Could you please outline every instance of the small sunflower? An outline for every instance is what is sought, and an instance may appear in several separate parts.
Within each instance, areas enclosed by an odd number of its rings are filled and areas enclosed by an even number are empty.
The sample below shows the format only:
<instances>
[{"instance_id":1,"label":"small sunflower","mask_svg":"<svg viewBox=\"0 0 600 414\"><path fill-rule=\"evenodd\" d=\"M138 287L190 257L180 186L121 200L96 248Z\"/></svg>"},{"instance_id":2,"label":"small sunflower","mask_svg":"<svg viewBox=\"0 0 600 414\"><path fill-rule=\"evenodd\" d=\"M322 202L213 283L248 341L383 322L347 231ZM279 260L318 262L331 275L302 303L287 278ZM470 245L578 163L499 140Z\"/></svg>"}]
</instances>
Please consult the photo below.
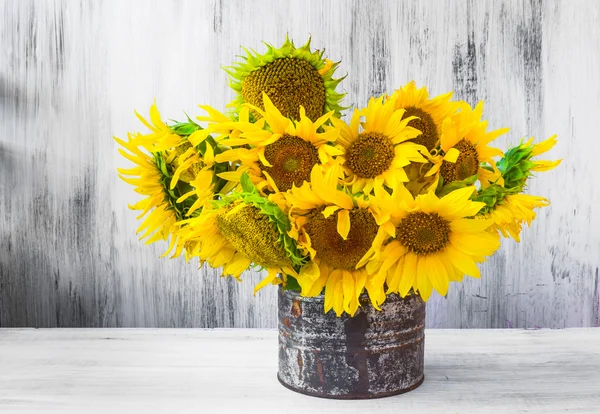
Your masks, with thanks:
<instances>
[{"instance_id":1,"label":"small sunflower","mask_svg":"<svg viewBox=\"0 0 600 414\"><path fill-rule=\"evenodd\" d=\"M543 154L553 148L556 143L556 134L537 144L533 144L533 138L508 150L505 155L498 163L498 168L501 172L504 186L493 185L481 191L475 198L486 203L486 207L481 210L477 218L490 219L494 221L493 229L499 232L505 237L511 237L518 242L520 241L520 233L524 222L529 226L536 216L534 209L544 207L550 204L546 198L520 193L524 191L528 179L532 176L531 171L537 172L548 171L558 166L562 160L534 160L533 157Z\"/></svg>"},{"instance_id":2,"label":"small sunflower","mask_svg":"<svg viewBox=\"0 0 600 414\"><path fill-rule=\"evenodd\" d=\"M459 112L449 117L443 122L441 138L441 149L445 155L440 155L436 158L434 166L427 175L438 173L443 179L444 184L464 180L477 174L482 187L486 187L489 183L498 181L500 174L496 167L494 157L504 155L501 150L487 145L502 134L508 132L508 128L504 128L493 131L487 132L487 121L481 121L484 102L480 102L473 110L466 102L461 102ZM490 165L487 169L486 164Z\"/></svg>"},{"instance_id":3,"label":"small sunflower","mask_svg":"<svg viewBox=\"0 0 600 414\"><path fill-rule=\"evenodd\" d=\"M442 129L442 124L445 119L456 112L458 108L458 102L451 102L452 92L440 95L434 98L430 98L426 86L418 89L415 82L413 81L395 91L392 96L395 97L395 109L404 109L403 119L410 117L416 117L407 124L421 132L412 142L424 146L430 153L438 147Z\"/></svg>"},{"instance_id":4,"label":"small sunflower","mask_svg":"<svg viewBox=\"0 0 600 414\"><path fill-rule=\"evenodd\" d=\"M358 265L362 258L370 249L380 230L377 219L368 202L361 198L353 197L338 188L338 173L334 165L325 171L319 166L315 166L311 174L311 182L294 188L286 194L292 226L291 234L298 242L298 247L310 257L311 261L300 269L297 278L303 296L318 296L325 288L325 312L333 309L338 316L345 312L353 316L359 307L359 296L370 282L365 265Z\"/></svg>"},{"instance_id":5,"label":"small sunflower","mask_svg":"<svg viewBox=\"0 0 600 414\"><path fill-rule=\"evenodd\" d=\"M242 123L232 126L242 132L239 136L225 139L222 143L233 148L215 157L220 162L235 162L240 161L241 165L236 173L231 173L221 176L233 180L239 181L239 176L247 170L253 182L261 190L265 188L272 192L284 192L295 186L301 186L304 181L309 181L311 171L315 165L329 163L333 156L341 154L340 150L333 145L337 138L337 131L332 128L322 132L322 127L333 115L332 111L320 117L313 122L306 115L303 107L300 107L300 116L298 122L283 116L267 95L263 94L264 110L251 105L245 105L260 115L268 127L262 124Z\"/></svg>"},{"instance_id":6,"label":"small sunflower","mask_svg":"<svg viewBox=\"0 0 600 414\"><path fill-rule=\"evenodd\" d=\"M297 251L295 241L286 234L290 229L290 224L288 219L278 206L258 194L246 175L242 179L243 191L234 193L210 204L196 217L180 222L185 225L180 232L181 241L185 244L190 256L199 257L202 264L205 260L213 268L223 267L223 274L232 276L239 279L242 273L252 264L267 270L268 276L256 287L255 291L270 283L278 283L278 273L296 275L294 268L303 264L303 258Z\"/></svg>"},{"instance_id":7,"label":"small sunflower","mask_svg":"<svg viewBox=\"0 0 600 414\"><path fill-rule=\"evenodd\" d=\"M394 97L384 101L385 96L377 98L371 98L367 107L360 110L355 110L351 119L350 126L340 119L332 118L333 124L340 132L338 142L345 152L340 158L347 176L346 184L351 187L353 193L362 192L369 195L373 187L385 183L388 187L396 183L397 179L406 182L408 178L403 168L412 162L423 163L427 161L421 154L424 147L408 140L420 135L420 131L407 125L415 118L403 118L404 109L395 109L396 103ZM360 133L361 116L365 117Z\"/></svg>"},{"instance_id":8,"label":"small sunflower","mask_svg":"<svg viewBox=\"0 0 600 414\"><path fill-rule=\"evenodd\" d=\"M168 178L161 152L150 156L138 147L139 143L133 134L128 134L128 142L115 137L115 141L123 147L118 150L125 157L137 166L129 169L118 169L119 177L124 181L134 186L137 193L142 194L145 198L133 205L128 206L133 210L140 210L141 214L136 219L141 219L146 216L137 230L136 234L142 233L140 239L147 239L146 244L171 238L170 246L164 255L168 254L176 244L178 228L175 223L181 218L174 206L176 197L169 192L166 187Z\"/></svg>"},{"instance_id":9,"label":"small sunflower","mask_svg":"<svg viewBox=\"0 0 600 414\"><path fill-rule=\"evenodd\" d=\"M505 237L512 237L515 241L520 242L520 233L524 222L529 226L536 217L536 213L534 209L548 206L550 203L546 198L525 194L514 194L512 195L506 195L501 201L497 203L493 209L482 215L478 215L477 218L493 220L493 224L492 229L498 231Z\"/></svg>"},{"instance_id":10,"label":"small sunflower","mask_svg":"<svg viewBox=\"0 0 600 414\"><path fill-rule=\"evenodd\" d=\"M472 219L485 204L481 202L474 202L469 199L475 190L472 186L456 190L441 198L432 191L414 198L406 188L400 184L394 190L392 194L381 188L375 190L379 197L375 202L380 208L390 213L388 221L382 225L388 233L392 225L396 237L380 248L374 243L377 266L369 267L369 273L376 273L376 286L381 290L373 295L379 301L385 300L385 294L398 293L404 297L413 289L426 301L434 289L441 295L447 295L449 283L453 281L461 281L464 274L477 278L481 276L476 264L485 261L484 257L493 254L500 246L498 237L486 230L493 224L492 220ZM384 281L387 286L387 292L383 292Z\"/></svg>"},{"instance_id":11,"label":"small sunflower","mask_svg":"<svg viewBox=\"0 0 600 414\"><path fill-rule=\"evenodd\" d=\"M245 102L264 110L262 93L266 93L283 115L293 119L300 119L300 106L304 107L308 118L314 121L332 110L337 117L342 116L340 111L344 109L339 103L345 94L337 93L335 89L343 78L334 79L333 75L339 64L323 58L324 51L311 51L310 46L311 39L303 46L297 49L288 37L279 49L267 43L267 52L263 54L246 50L247 55L242 57L245 61L236 63L232 66L225 69L230 76L230 87L236 91L237 96L230 106L234 107L234 112L238 113ZM260 112L254 110L253 114L256 118L261 116Z\"/></svg>"},{"instance_id":12,"label":"small sunflower","mask_svg":"<svg viewBox=\"0 0 600 414\"><path fill-rule=\"evenodd\" d=\"M137 191L153 195L130 208L143 210L141 217L151 210L150 216L160 217L173 236L166 254L176 248L174 256L181 254L181 246L178 242L178 233L181 228L180 222L194 215L219 192L227 193L235 187L236 183L230 183L218 177L218 174L228 171L231 165L225 163L216 163L214 157L223 150L212 137L204 132L200 126L188 118L189 122L177 123L169 126L162 120L155 102L150 109L151 124L136 112L137 117L150 129L151 133L143 134L138 132L128 134L128 143L114 137L118 143L129 152L119 149L120 153L139 166L133 169L119 170L121 178L130 184L143 183L145 187L138 187ZM153 234L149 242L169 238L166 229ZM199 134L204 135L195 146L191 143ZM162 226L154 222L158 226L148 230L153 231ZM142 225L148 225L147 220ZM151 152L149 156L145 151Z\"/></svg>"}]
</instances>

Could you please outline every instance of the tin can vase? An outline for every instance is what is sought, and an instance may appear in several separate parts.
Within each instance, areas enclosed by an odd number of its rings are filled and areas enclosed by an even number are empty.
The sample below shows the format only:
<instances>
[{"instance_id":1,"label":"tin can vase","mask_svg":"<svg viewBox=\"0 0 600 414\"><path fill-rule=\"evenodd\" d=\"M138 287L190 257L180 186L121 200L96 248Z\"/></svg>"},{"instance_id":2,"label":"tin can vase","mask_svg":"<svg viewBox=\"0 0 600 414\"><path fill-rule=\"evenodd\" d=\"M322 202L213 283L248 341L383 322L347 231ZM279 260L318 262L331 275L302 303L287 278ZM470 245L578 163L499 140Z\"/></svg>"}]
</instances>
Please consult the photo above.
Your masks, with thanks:
<instances>
[{"instance_id":1,"label":"tin can vase","mask_svg":"<svg viewBox=\"0 0 600 414\"><path fill-rule=\"evenodd\" d=\"M324 296L303 297L296 291L283 291L280 287L278 299L279 333L279 363L278 378L281 384L294 391L313 396L337 399L364 399L385 397L408 392L418 387L424 381L424 342L425 304L418 295L404 298L394 294L388 296L380 311L374 309L366 295L360 297L361 306L353 318L345 314L338 318L333 311L324 314Z\"/></svg>"}]
</instances>

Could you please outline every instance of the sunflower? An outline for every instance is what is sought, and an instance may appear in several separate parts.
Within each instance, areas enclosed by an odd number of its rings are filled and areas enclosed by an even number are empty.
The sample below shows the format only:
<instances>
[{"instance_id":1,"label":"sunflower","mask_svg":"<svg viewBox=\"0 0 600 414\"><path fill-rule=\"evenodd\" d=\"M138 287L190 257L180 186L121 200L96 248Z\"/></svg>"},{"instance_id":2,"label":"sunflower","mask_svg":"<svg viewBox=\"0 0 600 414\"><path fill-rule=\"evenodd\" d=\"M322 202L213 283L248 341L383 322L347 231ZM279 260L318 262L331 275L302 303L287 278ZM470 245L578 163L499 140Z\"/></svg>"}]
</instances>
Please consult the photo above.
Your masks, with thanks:
<instances>
[{"instance_id":1,"label":"sunflower","mask_svg":"<svg viewBox=\"0 0 600 414\"><path fill-rule=\"evenodd\" d=\"M240 111L244 103L249 103L259 108L264 109L262 98L265 92L284 116L294 119L300 119L300 106L304 107L308 118L315 121L324 114L333 111L336 117L341 116L341 112L344 108L340 106L340 102L344 95L334 91L343 78L333 79L334 72L339 64L323 58L324 51L311 51L310 46L311 39L303 46L297 49L288 37L279 49L267 43L267 52L262 55L254 51L245 50L248 54L242 57L245 61L236 63L232 66L225 69L230 76L230 86L238 93L236 98L231 104L236 114ZM256 110L253 114L256 118L262 115Z\"/></svg>"},{"instance_id":2,"label":"sunflower","mask_svg":"<svg viewBox=\"0 0 600 414\"><path fill-rule=\"evenodd\" d=\"M385 96L377 98L371 98L366 108L354 111L350 125L339 119L332 118L333 125L341 132L338 141L345 153L340 157L347 177L346 184L351 187L353 193L362 192L369 195L374 186L384 183L389 186L396 182L397 178L405 182L408 178L403 168L411 162L425 163L426 159L421 155L420 151L425 150L423 146L407 141L421 134L418 130L407 125L415 118L410 117L403 119L404 109L395 110L395 96L384 101ZM366 120L362 123L362 131L358 132L363 114Z\"/></svg>"},{"instance_id":3,"label":"sunflower","mask_svg":"<svg viewBox=\"0 0 600 414\"><path fill-rule=\"evenodd\" d=\"M265 110L246 104L250 108L258 113L268 126L268 128L258 124L242 123L232 126L242 132L238 138L232 136L221 142L233 148L215 157L220 162L235 162L240 161L241 165L236 172L228 173L220 176L237 182L242 173L247 171L253 182L262 191L265 187L272 192L284 192L309 180L311 171L315 165L330 163L333 156L341 154L341 150L330 144L337 140L337 132L334 128L320 133L321 128L332 116L334 112L329 112L313 122L305 115L304 107L300 107L300 119L296 122L282 115L266 94L263 94Z\"/></svg>"},{"instance_id":4,"label":"sunflower","mask_svg":"<svg viewBox=\"0 0 600 414\"><path fill-rule=\"evenodd\" d=\"M445 184L457 181L462 181L477 174L482 187L486 187L491 182L496 182L501 178L495 162L494 157L504 155L501 150L487 145L502 134L508 132L508 128L504 128L493 131L487 132L487 121L482 121L483 102L479 103L474 109L464 102L459 102L460 111L449 117L443 122L440 142L443 153L435 158L435 165L427 174L431 175L437 173L442 177Z\"/></svg>"},{"instance_id":5,"label":"sunflower","mask_svg":"<svg viewBox=\"0 0 600 414\"><path fill-rule=\"evenodd\" d=\"M161 240L168 240L171 236L171 242L168 249L164 255L168 254L177 242L177 234L178 228L175 223L180 219L177 210L172 206L177 202L165 186L168 179L164 171L164 164L161 153L156 153L151 157L138 147L139 142L131 132L126 142L114 136L115 141L123 147L118 150L125 157L137 166L129 169L118 169L119 177L124 181L134 186L137 193L142 194L145 198L133 205L129 205L129 209L142 211L136 219L146 217L137 230L136 234L142 233L139 239L147 239L146 245Z\"/></svg>"},{"instance_id":6,"label":"sunflower","mask_svg":"<svg viewBox=\"0 0 600 414\"><path fill-rule=\"evenodd\" d=\"M492 210L482 215L478 215L477 218L494 220L492 229L498 231L505 237L512 237L515 241L520 242L520 233L524 222L529 226L536 217L536 213L533 209L547 206L551 203L545 198L526 194L514 194L505 196Z\"/></svg>"},{"instance_id":7,"label":"sunflower","mask_svg":"<svg viewBox=\"0 0 600 414\"><path fill-rule=\"evenodd\" d=\"M494 223L489 219L472 219L485 204L481 202L474 202L469 199L475 190L474 186L458 189L439 199L432 190L414 198L404 186L399 184L391 194L380 187L375 189L378 198L374 201L377 206L389 213L388 221L382 224L387 233L395 232L395 237L379 248L378 243L374 243L372 266L368 266L369 272L375 274L374 286L380 289L372 295L379 302L385 301L385 294L398 293L404 297L412 290L416 292L426 301L434 289L441 295L446 295L450 281L461 281L464 274L477 278L481 276L476 264L485 261L484 257L493 254L499 247L499 238L486 230ZM387 293L383 291L384 282L387 286Z\"/></svg>"},{"instance_id":8,"label":"sunflower","mask_svg":"<svg viewBox=\"0 0 600 414\"><path fill-rule=\"evenodd\" d=\"M520 233L524 222L529 226L536 216L534 209L544 207L550 204L546 198L520 193L524 191L528 179L532 176L531 171L538 172L548 171L558 166L562 160L534 160L533 158L546 152L553 148L557 142L555 134L549 138L537 144L533 144L533 138L508 150L505 155L498 163L498 167L502 174L504 186L500 187L493 185L480 192L476 199L480 199L486 203L486 208L481 210L477 218L490 219L494 222L493 230L500 232L504 237L511 237L518 242L520 241Z\"/></svg>"},{"instance_id":9,"label":"sunflower","mask_svg":"<svg viewBox=\"0 0 600 414\"><path fill-rule=\"evenodd\" d=\"M370 249L380 230L376 216L370 207L370 203L361 198L353 197L338 188L339 167L331 166L326 171L320 166L315 166L312 171L310 183L305 183L300 187L294 187L284 195L288 203L292 227L290 235L298 241L298 247L312 259L299 270L297 278L303 296L318 296L325 288L325 313L333 309L338 316L345 312L353 316L359 308L359 296L370 282L365 265L357 266L363 257Z\"/></svg>"},{"instance_id":10,"label":"sunflower","mask_svg":"<svg viewBox=\"0 0 600 414\"><path fill-rule=\"evenodd\" d=\"M296 275L294 268L303 264L303 258L297 251L295 241L286 234L291 230L289 221L279 207L260 195L246 174L242 179L243 191L231 194L206 206L198 216L178 223L186 225L180 231L181 241L188 251L188 257L198 256L202 264L205 260L213 268L223 267L223 274L239 279L242 273L252 264L267 270L268 276L256 287L255 291L270 283L278 283L278 273Z\"/></svg>"},{"instance_id":11,"label":"sunflower","mask_svg":"<svg viewBox=\"0 0 600 414\"><path fill-rule=\"evenodd\" d=\"M426 87L417 89L416 83L413 81L395 91L392 96L396 99L395 109L404 109L403 119L410 117L416 117L407 124L421 132L412 142L426 147L429 152L431 152L438 147L441 134L442 122L449 116L455 113L458 108L458 102L451 102L452 92L440 95L434 98L429 98L429 94Z\"/></svg>"}]
</instances>

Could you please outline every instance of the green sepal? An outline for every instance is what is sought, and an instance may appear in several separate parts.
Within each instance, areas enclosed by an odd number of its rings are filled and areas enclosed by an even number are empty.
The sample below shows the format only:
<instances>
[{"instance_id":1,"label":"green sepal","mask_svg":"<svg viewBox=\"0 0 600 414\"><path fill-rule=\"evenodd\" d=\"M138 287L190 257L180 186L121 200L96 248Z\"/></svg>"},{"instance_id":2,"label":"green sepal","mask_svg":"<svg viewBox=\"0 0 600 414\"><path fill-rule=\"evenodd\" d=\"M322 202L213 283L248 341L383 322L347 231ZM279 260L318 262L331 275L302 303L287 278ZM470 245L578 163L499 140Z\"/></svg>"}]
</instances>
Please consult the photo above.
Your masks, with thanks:
<instances>
[{"instance_id":1,"label":"green sepal","mask_svg":"<svg viewBox=\"0 0 600 414\"><path fill-rule=\"evenodd\" d=\"M505 188L513 189L518 188L519 192L522 191L530 174L530 170L534 167L534 163L528 160L532 157L533 147L524 146L522 142L519 145L511 148L506 152L503 158L498 161L497 166L503 177Z\"/></svg>"},{"instance_id":2,"label":"green sepal","mask_svg":"<svg viewBox=\"0 0 600 414\"><path fill-rule=\"evenodd\" d=\"M477 192L478 193L471 197L471 201L482 202L486 204L478 213L478 215L482 215L487 213L495 209L496 205L500 204L506 195L518 193L515 189L508 189L504 187L497 184L493 184L488 187Z\"/></svg>"},{"instance_id":3,"label":"green sepal","mask_svg":"<svg viewBox=\"0 0 600 414\"><path fill-rule=\"evenodd\" d=\"M176 122L172 125L168 128L174 133L183 137L186 137L198 130L203 129L200 125L195 122L186 114L185 114L187 118L188 122L180 122L173 120L171 121Z\"/></svg>"}]
</instances>

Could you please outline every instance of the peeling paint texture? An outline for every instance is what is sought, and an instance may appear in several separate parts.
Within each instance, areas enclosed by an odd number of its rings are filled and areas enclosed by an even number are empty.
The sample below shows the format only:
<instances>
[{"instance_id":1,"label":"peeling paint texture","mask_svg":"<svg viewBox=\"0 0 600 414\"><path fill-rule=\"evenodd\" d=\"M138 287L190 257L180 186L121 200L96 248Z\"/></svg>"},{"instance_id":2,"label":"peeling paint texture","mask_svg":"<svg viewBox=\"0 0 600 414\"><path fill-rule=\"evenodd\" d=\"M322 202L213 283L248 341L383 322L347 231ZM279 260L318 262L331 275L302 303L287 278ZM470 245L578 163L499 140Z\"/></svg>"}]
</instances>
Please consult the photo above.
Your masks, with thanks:
<instances>
[{"instance_id":1,"label":"peeling paint texture","mask_svg":"<svg viewBox=\"0 0 600 414\"><path fill-rule=\"evenodd\" d=\"M298 292L280 290L278 297L279 327L279 362L278 379L285 386L300 393L327 398L344 399L359 399L376 398L404 393L416 388L423 382L424 355L425 304L417 295L404 298L392 294L381 307L381 311L374 309L367 295L360 296L361 307L352 318L345 314L337 318L334 312L323 313L324 295L313 298L302 297Z\"/></svg>"},{"instance_id":2,"label":"peeling paint texture","mask_svg":"<svg viewBox=\"0 0 600 414\"><path fill-rule=\"evenodd\" d=\"M557 132L560 140L551 157L566 159L557 170L540 174L530 185L529 192L546 196L553 202L523 234L521 244L505 240L499 253L481 266L482 278L452 285L446 299L435 295L427 304L428 328L555 328L600 325L600 193L595 187L600 181L597 158L600 153L600 1L573 1L510 0L499 2L462 1L413 1L283 2L275 0L131 1L74 2L66 0L0 0L0 327L277 327L277 288L266 288L253 297L253 287L264 275L253 271L243 275L244 283L219 277L221 272L181 260L158 259L167 245L146 246L136 238L136 213L126 207L139 199L129 186L117 178L116 168L130 165L118 153L113 138L141 128L132 110L145 114L155 98L165 119L184 119L183 110L192 116L201 114L197 104L209 104L222 109L233 96L221 65L229 65L241 52L241 44L262 51L261 41L280 44L287 33L300 45L311 35L314 48L326 48L329 58L342 61L340 73L349 75L340 86L347 92L346 105L364 106L371 94L389 92L411 80L429 86L433 95L454 90L457 98L473 103L485 99L484 115L492 129L508 126L511 132L497 140L501 149L531 134L540 140Z\"/></svg>"}]
</instances>

